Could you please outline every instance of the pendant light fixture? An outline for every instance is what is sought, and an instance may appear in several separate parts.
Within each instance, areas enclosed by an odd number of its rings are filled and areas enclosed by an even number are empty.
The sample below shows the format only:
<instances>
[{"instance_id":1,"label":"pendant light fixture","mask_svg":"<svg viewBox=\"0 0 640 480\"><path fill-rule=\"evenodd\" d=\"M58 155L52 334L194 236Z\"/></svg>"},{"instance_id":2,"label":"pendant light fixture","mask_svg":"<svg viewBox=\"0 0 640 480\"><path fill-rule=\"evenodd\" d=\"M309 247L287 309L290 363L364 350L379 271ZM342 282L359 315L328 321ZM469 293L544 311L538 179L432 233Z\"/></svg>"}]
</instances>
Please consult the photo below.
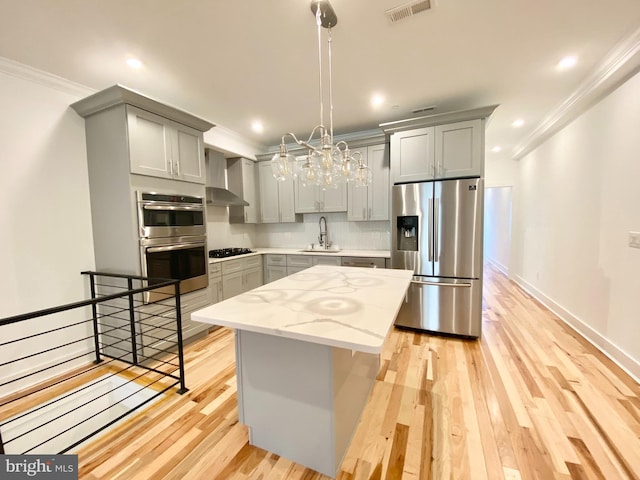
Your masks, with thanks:
<instances>
[{"instance_id":1,"label":"pendant light fixture","mask_svg":"<svg viewBox=\"0 0 640 480\"><path fill-rule=\"evenodd\" d=\"M337 16L328 0L311 0L311 10L316 20L318 43L320 110L320 124L314 127L307 141L300 140L292 133L287 133L282 136L279 152L275 154L271 162L272 171L275 178L281 181L297 179L304 186L318 186L324 190L337 188L340 183L352 182L357 186L366 186L371 183L372 175L360 152L351 152L346 142L342 141L333 146L333 112L332 89L332 43L331 28L337 24ZM324 126L324 101L322 59L322 30L327 29L328 56L329 106L329 129ZM294 156L288 152L285 139L288 135L299 145L309 149L303 161L298 162ZM310 144L317 132L320 140L319 146L314 146Z\"/></svg>"}]
</instances>

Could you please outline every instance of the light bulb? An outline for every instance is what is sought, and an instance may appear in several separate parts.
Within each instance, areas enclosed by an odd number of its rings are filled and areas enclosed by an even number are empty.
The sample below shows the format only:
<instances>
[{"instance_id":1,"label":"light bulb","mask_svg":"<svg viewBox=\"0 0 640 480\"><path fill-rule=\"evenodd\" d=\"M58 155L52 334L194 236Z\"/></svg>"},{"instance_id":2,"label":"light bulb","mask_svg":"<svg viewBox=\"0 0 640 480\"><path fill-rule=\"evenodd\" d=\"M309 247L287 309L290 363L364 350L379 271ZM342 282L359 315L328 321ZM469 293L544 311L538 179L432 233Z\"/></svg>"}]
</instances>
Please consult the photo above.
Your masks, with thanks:
<instances>
[{"instance_id":1,"label":"light bulb","mask_svg":"<svg viewBox=\"0 0 640 480\"><path fill-rule=\"evenodd\" d=\"M364 187L369 185L372 181L372 173L370 169L365 165L360 165L357 170L355 174L354 182L356 187Z\"/></svg>"},{"instance_id":2,"label":"light bulb","mask_svg":"<svg viewBox=\"0 0 640 480\"><path fill-rule=\"evenodd\" d=\"M271 161L272 174L276 180L282 181L295 178L295 157L288 153L279 152L275 154Z\"/></svg>"}]
</instances>

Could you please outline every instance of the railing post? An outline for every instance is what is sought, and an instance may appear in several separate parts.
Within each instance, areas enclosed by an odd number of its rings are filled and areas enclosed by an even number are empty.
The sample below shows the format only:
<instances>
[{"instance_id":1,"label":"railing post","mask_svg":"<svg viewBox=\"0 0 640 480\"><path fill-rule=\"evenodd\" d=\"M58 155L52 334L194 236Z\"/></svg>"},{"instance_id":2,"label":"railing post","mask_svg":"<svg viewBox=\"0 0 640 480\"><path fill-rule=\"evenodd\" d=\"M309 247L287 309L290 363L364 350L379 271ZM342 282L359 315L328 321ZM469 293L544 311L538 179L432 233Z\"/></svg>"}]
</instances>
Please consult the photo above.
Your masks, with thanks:
<instances>
[{"instance_id":1,"label":"railing post","mask_svg":"<svg viewBox=\"0 0 640 480\"><path fill-rule=\"evenodd\" d=\"M138 364L135 324L134 303L133 294L129 293L128 297L129 301L129 316L130 320L131 340L131 344L133 360L133 364L136 365ZM129 277L127 281L129 292L133 289L133 280Z\"/></svg>"},{"instance_id":2,"label":"railing post","mask_svg":"<svg viewBox=\"0 0 640 480\"><path fill-rule=\"evenodd\" d=\"M103 362L100 355L100 349L98 328L97 311L97 307L96 302L93 302L91 306L92 307L93 327L94 338L95 356L96 358L94 362L96 364ZM92 301L96 299L95 278L94 274L90 272L90 289Z\"/></svg>"},{"instance_id":3,"label":"railing post","mask_svg":"<svg viewBox=\"0 0 640 480\"><path fill-rule=\"evenodd\" d=\"M179 282L176 282L175 287L175 296L176 318L177 332L178 354L179 365L180 381L180 390L178 390L178 394L185 394L188 390L185 383L184 362L183 342L181 310L180 291L180 287Z\"/></svg>"}]
</instances>

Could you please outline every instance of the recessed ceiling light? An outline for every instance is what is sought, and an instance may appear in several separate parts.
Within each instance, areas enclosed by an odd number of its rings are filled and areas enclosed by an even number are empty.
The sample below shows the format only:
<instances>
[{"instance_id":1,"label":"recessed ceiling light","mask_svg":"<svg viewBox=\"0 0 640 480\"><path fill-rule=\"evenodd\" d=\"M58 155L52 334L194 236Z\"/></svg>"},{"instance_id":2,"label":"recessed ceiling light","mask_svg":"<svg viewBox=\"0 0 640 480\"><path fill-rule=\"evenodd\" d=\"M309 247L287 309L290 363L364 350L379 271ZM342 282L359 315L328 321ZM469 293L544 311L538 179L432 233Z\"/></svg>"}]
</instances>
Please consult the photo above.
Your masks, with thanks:
<instances>
[{"instance_id":1,"label":"recessed ceiling light","mask_svg":"<svg viewBox=\"0 0 640 480\"><path fill-rule=\"evenodd\" d=\"M495 146L492 148L492 152L496 152L496 153L501 151L501 147L499 146Z\"/></svg>"},{"instance_id":2,"label":"recessed ceiling light","mask_svg":"<svg viewBox=\"0 0 640 480\"><path fill-rule=\"evenodd\" d=\"M263 133L264 129L264 128L263 124L259 121L255 121L253 122L252 123L252 130L257 133Z\"/></svg>"},{"instance_id":3,"label":"recessed ceiling light","mask_svg":"<svg viewBox=\"0 0 640 480\"><path fill-rule=\"evenodd\" d=\"M571 68L576 65L578 59L574 56L568 56L559 61L556 67L559 70L566 70Z\"/></svg>"},{"instance_id":4,"label":"recessed ceiling light","mask_svg":"<svg viewBox=\"0 0 640 480\"><path fill-rule=\"evenodd\" d=\"M517 128L523 126L525 122L521 119L516 119L512 124L512 126Z\"/></svg>"},{"instance_id":5,"label":"recessed ceiling light","mask_svg":"<svg viewBox=\"0 0 640 480\"><path fill-rule=\"evenodd\" d=\"M385 100L385 99L382 95L378 94L374 94L371 99L371 103L373 107L377 107L383 104Z\"/></svg>"},{"instance_id":6,"label":"recessed ceiling light","mask_svg":"<svg viewBox=\"0 0 640 480\"><path fill-rule=\"evenodd\" d=\"M130 67L136 69L140 69L143 65L143 64L139 59L135 58L129 58L126 60L126 64Z\"/></svg>"}]
</instances>

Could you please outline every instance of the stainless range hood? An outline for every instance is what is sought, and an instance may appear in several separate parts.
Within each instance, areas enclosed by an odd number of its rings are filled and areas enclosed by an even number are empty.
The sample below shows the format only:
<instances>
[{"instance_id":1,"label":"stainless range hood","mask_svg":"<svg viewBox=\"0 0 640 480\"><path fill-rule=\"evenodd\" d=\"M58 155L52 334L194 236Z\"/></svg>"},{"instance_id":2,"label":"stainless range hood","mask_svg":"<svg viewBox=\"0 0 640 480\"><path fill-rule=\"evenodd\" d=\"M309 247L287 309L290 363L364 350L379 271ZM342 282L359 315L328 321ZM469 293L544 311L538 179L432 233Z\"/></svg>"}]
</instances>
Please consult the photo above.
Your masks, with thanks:
<instances>
[{"instance_id":1,"label":"stainless range hood","mask_svg":"<svg viewBox=\"0 0 640 480\"><path fill-rule=\"evenodd\" d=\"M206 201L207 205L224 206L249 206L249 203L227 189L227 162L222 153L207 149L205 154L208 165L207 172Z\"/></svg>"}]
</instances>

